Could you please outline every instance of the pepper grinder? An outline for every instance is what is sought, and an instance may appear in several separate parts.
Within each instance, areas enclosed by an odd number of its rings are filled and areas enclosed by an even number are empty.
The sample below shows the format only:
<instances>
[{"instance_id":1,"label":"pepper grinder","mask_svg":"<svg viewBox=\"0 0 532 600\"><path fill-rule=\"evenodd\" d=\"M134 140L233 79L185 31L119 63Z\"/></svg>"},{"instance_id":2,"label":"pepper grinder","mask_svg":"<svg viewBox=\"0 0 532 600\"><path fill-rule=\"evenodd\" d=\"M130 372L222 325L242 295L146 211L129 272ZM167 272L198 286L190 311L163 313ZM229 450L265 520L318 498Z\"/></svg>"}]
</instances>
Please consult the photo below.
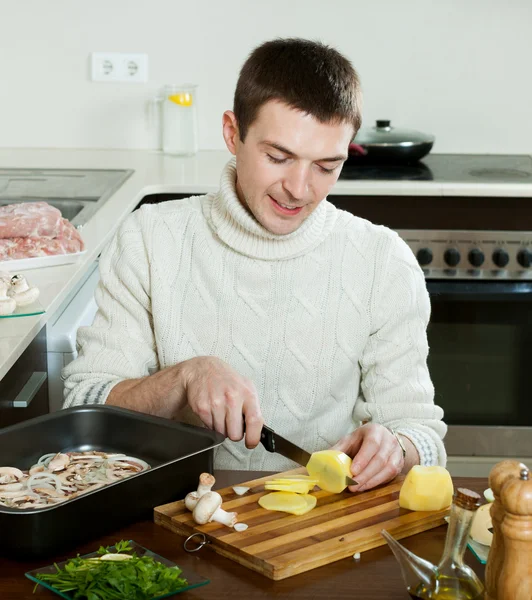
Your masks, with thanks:
<instances>
[{"instance_id":1,"label":"pepper grinder","mask_svg":"<svg viewBox=\"0 0 532 600\"><path fill-rule=\"evenodd\" d=\"M489 485L495 498L490 509L493 531L493 537L489 553L485 574L485 600L496 600L499 598L498 591L498 581L504 561L504 538L501 531L501 526L505 512L500 500L500 493L505 483L510 479L519 477L522 470L527 468L524 464L516 460L506 460L498 463L491 469L489 477Z\"/></svg>"},{"instance_id":2,"label":"pepper grinder","mask_svg":"<svg viewBox=\"0 0 532 600\"><path fill-rule=\"evenodd\" d=\"M504 560L498 584L498 600L530 600L532 596L532 478L529 470L525 468L520 471L519 478L513 478L507 481L502 489L500 498L506 512L503 520L501 529L504 539L505 549Z\"/></svg>"}]
</instances>

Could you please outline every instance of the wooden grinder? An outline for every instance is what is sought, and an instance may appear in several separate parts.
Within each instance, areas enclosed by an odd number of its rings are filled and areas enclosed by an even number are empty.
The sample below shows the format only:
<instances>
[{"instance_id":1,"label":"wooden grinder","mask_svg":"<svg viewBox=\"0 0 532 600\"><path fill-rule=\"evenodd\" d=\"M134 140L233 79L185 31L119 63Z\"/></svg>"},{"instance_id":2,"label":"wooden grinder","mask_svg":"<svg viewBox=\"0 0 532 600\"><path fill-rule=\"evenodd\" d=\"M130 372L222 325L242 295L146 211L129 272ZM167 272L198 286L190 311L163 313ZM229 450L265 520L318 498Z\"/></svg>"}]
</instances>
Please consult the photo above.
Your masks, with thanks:
<instances>
[{"instance_id":1,"label":"wooden grinder","mask_svg":"<svg viewBox=\"0 0 532 600\"><path fill-rule=\"evenodd\" d=\"M532 596L532 475L527 468L521 470L519 478L514 478L507 481L502 489L500 498L506 512L503 520L501 529L504 539L505 550L503 566L498 583L498 600L530 600Z\"/></svg>"},{"instance_id":2,"label":"wooden grinder","mask_svg":"<svg viewBox=\"0 0 532 600\"><path fill-rule=\"evenodd\" d=\"M489 485L493 493L495 499L491 506L490 511L493 529L493 537L491 545L485 573L485 600L499 600L498 589L498 581L502 569L504 558L504 538L501 531L501 526L503 519L505 510L500 501L500 493L505 483L510 479L519 477L522 470L527 468L524 464L516 460L506 460L496 464L490 471L489 480Z\"/></svg>"}]
</instances>

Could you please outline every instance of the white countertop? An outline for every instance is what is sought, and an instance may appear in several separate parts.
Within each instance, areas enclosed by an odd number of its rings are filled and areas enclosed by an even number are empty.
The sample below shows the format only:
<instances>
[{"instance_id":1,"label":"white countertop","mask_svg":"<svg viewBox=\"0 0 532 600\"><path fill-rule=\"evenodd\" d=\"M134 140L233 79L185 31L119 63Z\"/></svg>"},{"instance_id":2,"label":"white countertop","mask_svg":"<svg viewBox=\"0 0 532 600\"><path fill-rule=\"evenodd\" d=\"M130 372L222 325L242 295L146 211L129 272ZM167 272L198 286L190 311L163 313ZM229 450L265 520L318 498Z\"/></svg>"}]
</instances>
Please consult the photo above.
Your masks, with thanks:
<instances>
[{"instance_id":1,"label":"white countertop","mask_svg":"<svg viewBox=\"0 0 532 600\"><path fill-rule=\"evenodd\" d=\"M151 151L53 149L0 149L0 168L114 169L126 169L135 171L81 230L87 252L76 264L25 271L32 284L41 288L40 301L46 311L42 316L0 319L0 380L6 374L42 327L49 321L71 291L82 278L115 231L118 225L138 204L145 195L157 193L182 193L199 194L218 190L221 170L231 155L226 151L201 151L194 157L182 158L167 156ZM532 184L459 184L428 181L392 181L388 182L339 180L332 191L336 194L367 195L419 195L521 196L532 197Z\"/></svg>"}]
</instances>

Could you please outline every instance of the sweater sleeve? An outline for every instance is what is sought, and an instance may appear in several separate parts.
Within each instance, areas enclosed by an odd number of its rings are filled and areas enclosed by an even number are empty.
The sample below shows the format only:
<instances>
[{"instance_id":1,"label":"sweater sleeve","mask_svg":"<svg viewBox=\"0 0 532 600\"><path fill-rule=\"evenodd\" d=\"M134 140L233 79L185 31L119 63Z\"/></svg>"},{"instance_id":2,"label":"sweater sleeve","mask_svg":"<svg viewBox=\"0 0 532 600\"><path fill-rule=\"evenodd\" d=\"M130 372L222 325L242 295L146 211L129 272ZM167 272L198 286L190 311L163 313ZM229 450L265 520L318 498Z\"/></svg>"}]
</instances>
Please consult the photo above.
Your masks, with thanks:
<instances>
[{"instance_id":1,"label":"sweater sleeve","mask_svg":"<svg viewBox=\"0 0 532 600\"><path fill-rule=\"evenodd\" d=\"M126 379L142 377L157 369L158 365L151 311L149 258L142 226L145 211L141 208L126 219L100 259L100 282L95 294L98 310L92 326L79 328L77 337L78 357L65 368L62 374L65 384L65 408L76 405L98 403L103 404L114 385Z\"/></svg>"},{"instance_id":2,"label":"sweater sleeve","mask_svg":"<svg viewBox=\"0 0 532 600\"><path fill-rule=\"evenodd\" d=\"M357 401L354 411L354 421L374 421L394 429L411 440L419 453L421 465L446 465L446 452L442 441L446 432L442 409L434 403L434 390L427 366L428 346L426 331L430 316L430 302L423 274L408 245L395 234L391 234L386 245L381 246L381 272L377 274L374 282L371 311L373 316L371 333L361 360L362 378L362 397Z\"/></svg>"}]
</instances>

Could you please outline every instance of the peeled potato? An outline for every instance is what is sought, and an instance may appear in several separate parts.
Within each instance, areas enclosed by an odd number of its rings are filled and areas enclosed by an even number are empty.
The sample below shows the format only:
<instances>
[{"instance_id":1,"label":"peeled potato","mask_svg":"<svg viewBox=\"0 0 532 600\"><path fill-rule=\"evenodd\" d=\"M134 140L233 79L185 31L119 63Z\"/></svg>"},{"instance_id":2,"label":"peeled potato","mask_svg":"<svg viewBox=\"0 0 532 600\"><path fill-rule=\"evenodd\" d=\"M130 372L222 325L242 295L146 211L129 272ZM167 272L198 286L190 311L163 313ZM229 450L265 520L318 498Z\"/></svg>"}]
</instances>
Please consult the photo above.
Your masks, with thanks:
<instances>
[{"instance_id":1,"label":"peeled potato","mask_svg":"<svg viewBox=\"0 0 532 600\"><path fill-rule=\"evenodd\" d=\"M306 467L310 476L318 481L317 485L324 490L333 493L340 493L347 487L345 477L351 477L350 467L352 462L351 458L344 453L336 450L325 450L313 453Z\"/></svg>"},{"instance_id":2,"label":"peeled potato","mask_svg":"<svg viewBox=\"0 0 532 600\"><path fill-rule=\"evenodd\" d=\"M303 514L309 510L309 503L306 499L305 495L298 494L291 492L281 492L273 492L259 498L259 505L268 510L281 511L296 514ZM314 497L314 505L316 500Z\"/></svg>"},{"instance_id":3,"label":"peeled potato","mask_svg":"<svg viewBox=\"0 0 532 600\"><path fill-rule=\"evenodd\" d=\"M435 511L443 509L451 505L453 493L453 485L451 477L449 473L445 468L438 466L422 466L416 465L409 471L401 488L400 492L399 503L402 508L417 511Z\"/></svg>"}]
</instances>

